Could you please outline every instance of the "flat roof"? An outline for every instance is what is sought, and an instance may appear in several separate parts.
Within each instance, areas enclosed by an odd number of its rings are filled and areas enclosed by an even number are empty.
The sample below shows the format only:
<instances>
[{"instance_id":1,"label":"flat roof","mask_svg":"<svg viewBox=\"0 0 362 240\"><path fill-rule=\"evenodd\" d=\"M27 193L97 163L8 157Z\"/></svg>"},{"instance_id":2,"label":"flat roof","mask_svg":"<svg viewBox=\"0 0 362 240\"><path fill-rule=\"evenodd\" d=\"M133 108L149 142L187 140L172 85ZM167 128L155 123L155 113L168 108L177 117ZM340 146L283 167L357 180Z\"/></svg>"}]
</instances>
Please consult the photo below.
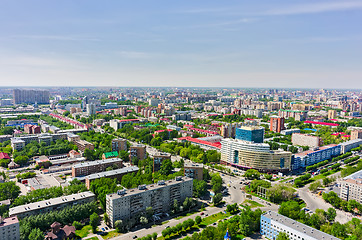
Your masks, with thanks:
<instances>
[{"instance_id":1,"label":"flat roof","mask_svg":"<svg viewBox=\"0 0 362 240\"><path fill-rule=\"evenodd\" d=\"M177 178L182 180L175 180L177 179L169 180L162 181L164 180L162 180L157 183L155 183L147 185L142 189L141 190L137 188L125 190L122 190L126 193L122 195L116 194L118 193L108 194L107 196L112 199L117 199L122 197L127 196L138 194L149 190L154 190L162 188L166 186L175 185L179 184L180 182L193 181L193 179L188 177L184 177L186 176ZM163 184L158 184L160 183L165 183Z\"/></svg>"},{"instance_id":2,"label":"flat roof","mask_svg":"<svg viewBox=\"0 0 362 240\"><path fill-rule=\"evenodd\" d=\"M184 163L184 167L190 167L191 168L192 167L203 168L203 164L201 163L186 162Z\"/></svg>"},{"instance_id":3,"label":"flat roof","mask_svg":"<svg viewBox=\"0 0 362 240\"><path fill-rule=\"evenodd\" d=\"M136 166L129 166L131 167L126 167L114 170L102 172L91 174L85 177L85 179L93 180L96 179L107 177L111 177L115 175L123 174L131 172L135 172L139 170L140 169Z\"/></svg>"},{"instance_id":4,"label":"flat roof","mask_svg":"<svg viewBox=\"0 0 362 240\"><path fill-rule=\"evenodd\" d=\"M356 179L362 179L362 170L359 171L354 173L342 179L344 180L351 179L355 180Z\"/></svg>"},{"instance_id":5,"label":"flat roof","mask_svg":"<svg viewBox=\"0 0 362 240\"><path fill-rule=\"evenodd\" d=\"M340 239L333 236L306 225L292 219L284 216L273 211L268 211L262 215L270 219L278 222L284 225L304 234L314 239L325 240L338 240Z\"/></svg>"},{"instance_id":6,"label":"flat roof","mask_svg":"<svg viewBox=\"0 0 362 240\"><path fill-rule=\"evenodd\" d=\"M108 159L94 161L90 161L77 164L73 166L75 168L86 167L98 165L103 164L116 162L121 161L123 160L119 158L110 158Z\"/></svg>"},{"instance_id":7,"label":"flat roof","mask_svg":"<svg viewBox=\"0 0 362 240\"><path fill-rule=\"evenodd\" d=\"M1 222L0 220L0 227L8 226L14 224L19 223L18 219L15 215L14 217L4 218L0 218Z\"/></svg>"},{"instance_id":8,"label":"flat roof","mask_svg":"<svg viewBox=\"0 0 362 240\"><path fill-rule=\"evenodd\" d=\"M59 197L50 199L32 203L27 204L14 207L9 209L9 215L12 216L25 212L44 208L47 208L51 206L62 204L67 202L71 202L86 198L95 197L94 192L93 194L90 190L85 192L80 193Z\"/></svg>"}]
</instances>

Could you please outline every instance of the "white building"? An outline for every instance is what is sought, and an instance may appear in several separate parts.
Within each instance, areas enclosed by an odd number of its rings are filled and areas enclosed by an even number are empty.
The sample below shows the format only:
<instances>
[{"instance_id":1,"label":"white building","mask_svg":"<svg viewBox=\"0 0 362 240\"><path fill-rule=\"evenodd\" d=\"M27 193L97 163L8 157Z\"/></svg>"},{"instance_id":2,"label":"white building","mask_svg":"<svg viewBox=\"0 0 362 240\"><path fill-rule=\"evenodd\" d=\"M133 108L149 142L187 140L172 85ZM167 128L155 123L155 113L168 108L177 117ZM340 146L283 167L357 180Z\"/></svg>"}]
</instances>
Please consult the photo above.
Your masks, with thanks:
<instances>
[{"instance_id":1,"label":"white building","mask_svg":"<svg viewBox=\"0 0 362 240\"><path fill-rule=\"evenodd\" d=\"M0 239L5 240L20 240L20 233L19 226L19 222L17 217L1 218L1 215L0 217Z\"/></svg>"},{"instance_id":2,"label":"white building","mask_svg":"<svg viewBox=\"0 0 362 240\"><path fill-rule=\"evenodd\" d=\"M96 105L92 103L91 104L87 104L86 107L87 113L88 115L92 115L96 114Z\"/></svg>"},{"instance_id":3,"label":"white building","mask_svg":"<svg viewBox=\"0 0 362 240\"><path fill-rule=\"evenodd\" d=\"M351 200L355 200L360 203L362 204L362 170L353 174L342 179L341 183L341 187L340 198L347 201Z\"/></svg>"},{"instance_id":4,"label":"white building","mask_svg":"<svg viewBox=\"0 0 362 240\"><path fill-rule=\"evenodd\" d=\"M290 240L340 240L333 236L313 228L289 218L277 213L272 211L269 211L261 215L260 224L260 233L269 239L275 240L280 232L285 232L288 236Z\"/></svg>"},{"instance_id":5,"label":"white building","mask_svg":"<svg viewBox=\"0 0 362 240\"><path fill-rule=\"evenodd\" d=\"M361 145L362 145L362 139L356 139L352 140L338 144L341 146L341 153L343 154L347 152L351 151L351 149L358 147Z\"/></svg>"}]
</instances>

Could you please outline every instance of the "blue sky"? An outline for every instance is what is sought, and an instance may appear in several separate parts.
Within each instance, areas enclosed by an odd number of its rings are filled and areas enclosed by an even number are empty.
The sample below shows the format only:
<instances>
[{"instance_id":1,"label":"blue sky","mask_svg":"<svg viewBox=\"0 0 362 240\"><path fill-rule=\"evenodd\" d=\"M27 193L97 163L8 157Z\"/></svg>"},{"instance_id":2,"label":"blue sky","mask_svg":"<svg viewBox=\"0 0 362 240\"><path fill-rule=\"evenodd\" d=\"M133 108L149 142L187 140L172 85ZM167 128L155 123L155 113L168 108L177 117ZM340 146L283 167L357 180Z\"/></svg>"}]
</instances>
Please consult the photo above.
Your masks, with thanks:
<instances>
[{"instance_id":1,"label":"blue sky","mask_svg":"<svg viewBox=\"0 0 362 240\"><path fill-rule=\"evenodd\" d=\"M24 1L2 0L0 6L0 86L175 86L216 87L278 87L331 88L362 88L362 1L341 0L337 1L298 0L288 1L275 0L245 1L241 0L215 1L211 0L195 1L146 0L134 1L109 0L105 1L79 0L66 0L58 1L40 0Z\"/></svg>"}]
</instances>

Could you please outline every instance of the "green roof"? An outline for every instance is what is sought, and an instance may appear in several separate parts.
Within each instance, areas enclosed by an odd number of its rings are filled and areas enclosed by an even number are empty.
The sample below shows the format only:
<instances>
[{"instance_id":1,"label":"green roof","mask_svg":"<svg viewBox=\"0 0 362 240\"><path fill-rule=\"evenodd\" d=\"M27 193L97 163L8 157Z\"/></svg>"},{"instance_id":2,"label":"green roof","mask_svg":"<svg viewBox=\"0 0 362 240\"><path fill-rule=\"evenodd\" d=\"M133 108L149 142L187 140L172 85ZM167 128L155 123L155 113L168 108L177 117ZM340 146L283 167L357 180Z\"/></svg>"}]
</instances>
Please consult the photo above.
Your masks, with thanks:
<instances>
[{"instance_id":1,"label":"green roof","mask_svg":"<svg viewBox=\"0 0 362 240\"><path fill-rule=\"evenodd\" d=\"M116 151L112 151L114 152L108 152L104 153L105 157L107 158L118 157L118 152Z\"/></svg>"}]
</instances>

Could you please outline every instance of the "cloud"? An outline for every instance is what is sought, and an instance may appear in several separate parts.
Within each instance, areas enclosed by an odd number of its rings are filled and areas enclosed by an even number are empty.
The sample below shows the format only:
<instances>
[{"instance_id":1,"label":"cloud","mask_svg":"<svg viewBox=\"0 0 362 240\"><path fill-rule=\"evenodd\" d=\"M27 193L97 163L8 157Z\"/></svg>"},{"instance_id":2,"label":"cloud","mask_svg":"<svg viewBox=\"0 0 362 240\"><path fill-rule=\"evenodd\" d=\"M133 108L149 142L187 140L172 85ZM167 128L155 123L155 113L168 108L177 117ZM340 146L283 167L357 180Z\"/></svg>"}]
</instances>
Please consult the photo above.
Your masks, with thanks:
<instances>
[{"instance_id":1,"label":"cloud","mask_svg":"<svg viewBox=\"0 0 362 240\"><path fill-rule=\"evenodd\" d=\"M291 15L306 14L310 14L328 12L338 11L351 10L358 9L362 8L362 3L360 0L359 2L355 1L351 2L342 1L338 2L334 2L316 3L300 5L293 5L276 9L269 10L264 13L264 15Z\"/></svg>"}]
</instances>

